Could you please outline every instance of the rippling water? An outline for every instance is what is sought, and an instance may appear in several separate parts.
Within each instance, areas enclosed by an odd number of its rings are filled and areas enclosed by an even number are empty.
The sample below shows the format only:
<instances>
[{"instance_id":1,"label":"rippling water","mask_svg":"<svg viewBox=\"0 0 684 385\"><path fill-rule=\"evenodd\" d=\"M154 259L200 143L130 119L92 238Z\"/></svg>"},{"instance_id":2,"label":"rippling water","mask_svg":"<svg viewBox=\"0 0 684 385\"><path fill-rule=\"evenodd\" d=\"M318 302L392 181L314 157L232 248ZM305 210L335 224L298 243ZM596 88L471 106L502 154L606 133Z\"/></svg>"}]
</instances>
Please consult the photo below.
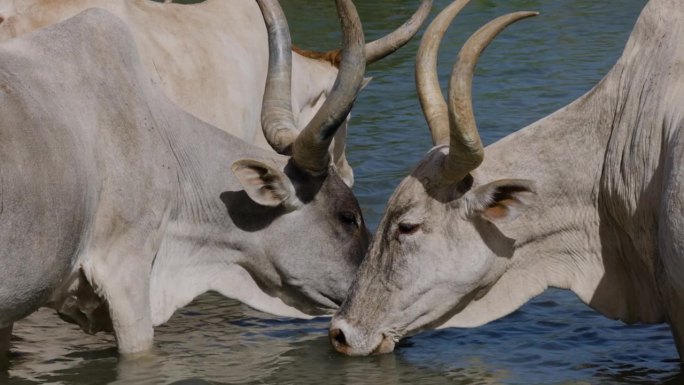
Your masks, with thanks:
<instances>
[{"instance_id":1,"label":"rippling water","mask_svg":"<svg viewBox=\"0 0 684 385\"><path fill-rule=\"evenodd\" d=\"M552 289L509 316L478 329L450 329L424 333L402 342L394 354L365 358L343 358L329 347L326 336L327 318L308 321L274 317L212 294L203 295L155 332L157 355L145 360L120 361L111 335L87 336L44 309L16 325L15 356L6 372L0 371L0 383L23 384L45 383L84 384L178 383L329 384L442 384L637 384L684 383L668 326L629 326L605 318L584 305L568 292ZM492 142L560 108L590 89L609 69L619 56L645 0L535 0L473 0L455 23L442 46L439 69L444 85L458 49L468 33L495 16L515 10L539 10L542 15L510 27L487 51L480 63L473 88L476 114L484 143ZM430 147L430 140L414 90L413 67L417 40L395 55L369 68L368 75L375 77L357 102L349 136L349 157L357 175L355 190L371 228L377 225L387 198L399 181ZM309 48L329 48L336 45L339 37L332 1L283 0L296 43ZM368 38L377 37L403 21L419 0L358 1ZM446 0L436 0L435 12L448 4Z\"/></svg>"}]
</instances>

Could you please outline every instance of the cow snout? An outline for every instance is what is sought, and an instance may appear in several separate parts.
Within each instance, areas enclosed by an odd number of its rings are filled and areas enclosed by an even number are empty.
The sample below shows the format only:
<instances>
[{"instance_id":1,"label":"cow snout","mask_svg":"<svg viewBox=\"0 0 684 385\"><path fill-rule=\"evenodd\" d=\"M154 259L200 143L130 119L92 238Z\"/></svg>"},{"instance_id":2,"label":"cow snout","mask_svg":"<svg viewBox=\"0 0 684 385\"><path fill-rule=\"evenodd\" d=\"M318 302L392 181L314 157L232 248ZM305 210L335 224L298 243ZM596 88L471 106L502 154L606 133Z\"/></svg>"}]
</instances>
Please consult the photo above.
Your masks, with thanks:
<instances>
[{"instance_id":1,"label":"cow snout","mask_svg":"<svg viewBox=\"0 0 684 385\"><path fill-rule=\"evenodd\" d=\"M346 338L344 333L341 329L337 328L331 328L329 331L329 335L330 341L334 348L340 353L345 354L350 350L347 344Z\"/></svg>"},{"instance_id":2,"label":"cow snout","mask_svg":"<svg viewBox=\"0 0 684 385\"><path fill-rule=\"evenodd\" d=\"M354 341L358 333L354 327L344 320L339 320L334 318L331 323L329 334L330 341L334 348L340 353L347 355L357 355L354 348L350 345L350 341Z\"/></svg>"},{"instance_id":3,"label":"cow snout","mask_svg":"<svg viewBox=\"0 0 684 385\"><path fill-rule=\"evenodd\" d=\"M351 356L362 356L374 354L380 354L392 352L394 348L394 342L390 339L385 337L380 333L374 336L364 333L360 330L344 320L337 319L333 319L329 332L330 341L335 350L343 354Z\"/></svg>"}]
</instances>

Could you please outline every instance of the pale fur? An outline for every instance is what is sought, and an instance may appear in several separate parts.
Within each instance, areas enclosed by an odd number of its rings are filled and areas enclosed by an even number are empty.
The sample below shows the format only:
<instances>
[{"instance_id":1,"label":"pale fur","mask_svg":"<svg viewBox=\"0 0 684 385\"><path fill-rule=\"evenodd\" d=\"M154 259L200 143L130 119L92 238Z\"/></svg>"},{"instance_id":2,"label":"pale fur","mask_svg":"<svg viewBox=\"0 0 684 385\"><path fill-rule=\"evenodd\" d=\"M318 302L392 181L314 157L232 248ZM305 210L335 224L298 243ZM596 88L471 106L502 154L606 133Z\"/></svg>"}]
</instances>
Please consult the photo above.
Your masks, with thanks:
<instances>
[{"instance_id":1,"label":"pale fur","mask_svg":"<svg viewBox=\"0 0 684 385\"><path fill-rule=\"evenodd\" d=\"M106 10L91 9L61 23L1 44L0 53L0 217L0 348L7 349L5 336L12 324L42 306L51 306L90 333L113 328L121 353L137 353L152 348L153 326L164 322L179 308L201 293L212 289L265 311L283 315L308 317L332 312L345 294L369 240L356 199L332 167L327 175L312 177L293 165L289 158L255 147L206 123L178 108L146 74L127 25ZM238 170L231 172L231 164L248 160L267 169L284 189L275 195L286 201L295 193L300 202L299 207L259 206L241 183ZM251 183L268 183L272 181L252 178ZM353 216L355 223L339 220Z\"/></svg>"},{"instance_id":2,"label":"pale fur","mask_svg":"<svg viewBox=\"0 0 684 385\"><path fill-rule=\"evenodd\" d=\"M150 76L163 87L168 97L188 112L209 123L248 142L271 151L261 129L260 114L268 63L268 42L265 25L256 2L241 0L208 0L198 4L162 4L147 0L0 0L0 13L4 20L0 25L0 42L67 19L88 8L96 7L105 9L121 17L131 30L145 66ZM310 59L293 52L292 71L292 107L297 128L303 130L332 89L338 70L327 61ZM353 171L345 159L346 121L336 135L331 147L333 164L338 168L338 172L350 187L353 183Z\"/></svg>"}]
</instances>

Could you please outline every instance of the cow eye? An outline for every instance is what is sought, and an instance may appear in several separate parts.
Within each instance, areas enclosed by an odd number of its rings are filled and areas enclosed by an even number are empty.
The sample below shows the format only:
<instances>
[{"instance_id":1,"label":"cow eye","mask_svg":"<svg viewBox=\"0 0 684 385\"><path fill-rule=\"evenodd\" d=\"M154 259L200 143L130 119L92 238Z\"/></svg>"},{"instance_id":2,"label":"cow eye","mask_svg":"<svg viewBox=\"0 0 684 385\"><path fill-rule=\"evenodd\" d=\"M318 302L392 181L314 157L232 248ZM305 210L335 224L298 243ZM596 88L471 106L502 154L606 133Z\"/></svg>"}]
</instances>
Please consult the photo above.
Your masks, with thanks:
<instances>
[{"instance_id":1,"label":"cow eye","mask_svg":"<svg viewBox=\"0 0 684 385\"><path fill-rule=\"evenodd\" d=\"M398 232L405 235L409 235L414 233L420 228L420 224L408 223L403 222L398 224Z\"/></svg>"},{"instance_id":2,"label":"cow eye","mask_svg":"<svg viewBox=\"0 0 684 385\"><path fill-rule=\"evenodd\" d=\"M339 220L343 223L351 226L358 227L358 223L356 217L356 216L353 212L347 211L342 211L344 212L339 212L338 215Z\"/></svg>"}]
</instances>

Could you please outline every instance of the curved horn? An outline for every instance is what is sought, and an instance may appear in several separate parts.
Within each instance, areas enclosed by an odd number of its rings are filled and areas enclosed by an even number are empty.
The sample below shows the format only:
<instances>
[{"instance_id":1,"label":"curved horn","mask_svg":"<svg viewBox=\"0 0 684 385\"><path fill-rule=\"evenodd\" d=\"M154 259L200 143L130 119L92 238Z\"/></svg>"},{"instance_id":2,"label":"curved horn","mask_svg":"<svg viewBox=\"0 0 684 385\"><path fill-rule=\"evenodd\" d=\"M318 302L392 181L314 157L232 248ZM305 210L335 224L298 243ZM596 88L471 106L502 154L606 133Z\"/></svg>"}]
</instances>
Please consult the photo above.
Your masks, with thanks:
<instances>
[{"instance_id":1,"label":"curved horn","mask_svg":"<svg viewBox=\"0 0 684 385\"><path fill-rule=\"evenodd\" d=\"M471 93L473 75L478 58L484 50L499 33L509 25L519 20L538 15L538 12L515 12L492 20L472 35L466 42L459 53L458 59L452 70L449 86L449 102L450 148L443 166L445 179L453 181L460 181L471 171L480 165L484 156L484 149L477 128L473 112Z\"/></svg>"},{"instance_id":2,"label":"curved horn","mask_svg":"<svg viewBox=\"0 0 684 385\"><path fill-rule=\"evenodd\" d=\"M418 31L429 15L432 5L432 0L423 0L421 4L414 14L407 21L394 31L387 35L381 38L366 44L365 49L366 65L371 64L393 53L407 43Z\"/></svg>"},{"instance_id":3,"label":"curved horn","mask_svg":"<svg viewBox=\"0 0 684 385\"><path fill-rule=\"evenodd\" d=\"M360 20L356 10L351 0L336 0L337 7L343 32L343 39L342 58L338 74L332 90L324 103L294 142L292 152L293 159L297 165L313 174L321 174L327 171L330 161L328 149L336 131L349 113L361 87L365 70L364 45L364 36Z\"/></svg>"},{"instance_id":4,"label":"curved horn","mask_svg":"<svg viewBox=\"0 0 684 385\"><path fill-rule=\"evenodd\" d=\"M406 44L418 31L429 15L434 0L422 0L421 5L407 21L395 30L381 38L366 44L365 50L366 66L374 63L393 53ZM328 61L335 66L339 67L341 56L341 50L337 49L329 51L320 52L303 49L295 46L293 49L303 56L315 59L324 60Z\"/></svg>"},{"instance_id":5,"label":"curved horn","mask_svg":"<svg viewBox=\"0 0 684 385\"><path fill-rule=\"evenodd\" d=\"M296 139L298 134L291 107L291 66L292 58L289 28L284 13L277 0L257 0L261 10L267 28L269 40L269 59L268 70L262 108L261 119L264 135L267 141L275 151L281 154L290 154L291 146Z\"/></svg>"},{"instance_id":6,"label":"curved horn","mask_svg":"<svg viewBox=\"0 0 684 385\"><path fill-rule=\"evenodd\" d=\"M448 143L449 133L448 108L439 85L437 66L438 51L439 45L452 21L469 0L456 0L437 15L424 33L417 54L415 75L417 91L423 112L429 127L432 136L433 144L438 145Z\"/></svg>"}]
</instances>

